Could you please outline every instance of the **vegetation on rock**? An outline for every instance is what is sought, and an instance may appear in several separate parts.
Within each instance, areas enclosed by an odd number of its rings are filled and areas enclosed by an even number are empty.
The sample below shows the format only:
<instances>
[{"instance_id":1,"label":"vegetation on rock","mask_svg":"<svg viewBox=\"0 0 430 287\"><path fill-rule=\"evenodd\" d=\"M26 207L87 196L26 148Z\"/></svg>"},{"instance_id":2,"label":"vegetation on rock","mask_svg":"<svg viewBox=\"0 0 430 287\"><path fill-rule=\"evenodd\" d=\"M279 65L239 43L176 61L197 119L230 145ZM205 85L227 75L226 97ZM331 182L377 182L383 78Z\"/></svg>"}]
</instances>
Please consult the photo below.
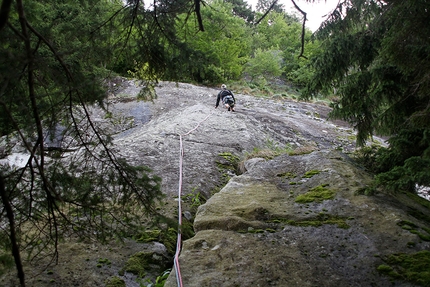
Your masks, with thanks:
<instances>
[{"instance_id":1,"label":"vegetation on rock","mask_svg":"<svg viewBox=\"0 0 430 287\"><path fill-rule=\"evenodd\" d=\"M390 255L383 259L387 264L379 265L377 269L380 272L386 274L394 279L399 279L411 282L416 284L420 286L430 286L430 276L428 267L430 266L430 253L427 249L419 252L408 254L403 253L401 254L394 254Z\"/></svg>"},{"instance_id":2,"label":"vegetation on rock","mask_svg":"<svg viewBox=\"0 0 430 287\"><path fill-rule=\"evenodd\" d=\"M323 184L312 188L307 192L304 194L299 195L296 197L295 202L300 203L323 202L321 201L333 199L336 193L336 192L330 189L326 188L327 184Z\"/></svg>"}]
</instances>

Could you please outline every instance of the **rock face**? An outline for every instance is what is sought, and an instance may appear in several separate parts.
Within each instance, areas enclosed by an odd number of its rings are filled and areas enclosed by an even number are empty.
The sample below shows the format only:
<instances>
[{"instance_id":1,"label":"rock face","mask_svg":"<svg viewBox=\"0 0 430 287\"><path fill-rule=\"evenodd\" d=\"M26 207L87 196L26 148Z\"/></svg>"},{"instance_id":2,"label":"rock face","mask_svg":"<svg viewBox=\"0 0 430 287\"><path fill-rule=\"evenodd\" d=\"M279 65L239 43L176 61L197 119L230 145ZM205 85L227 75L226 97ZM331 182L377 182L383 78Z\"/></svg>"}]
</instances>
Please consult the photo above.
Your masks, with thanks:
<instances>
[{"instance_id":1,"label":"rock face","mask_svg":"<svg viewBox=\"0 0 430 287\"><path fill-rule=\"evenodd\" d=\"M184 204L183 214L194 223L195 236L185 241L180 257L181 277L185 286L414 286L403 281L394 281L377 271L389 255L400 252L411 253L430 248L430 244L404 225L413 226L425 233L429 215L428 209L400 194L396 198L386 195L368 196L358 194L372 179L346 155L354 149L354 132L343 123L327 121L327 106L292 101L257 98L236 92L237 104L235 114L222 108L214 109L217 90L185 84L163 82L156 89L158 97L153 103L140 104L150 121L118 134L114 139L118 152L135 164L145 164L163 178L163 191L172 199L178 192L180 137L184 149L182 195L201 193L208 201L200 206L193 220L191 206ZM240 175L233 169L223 169L232 158L241 159L247 154L260 149L275 150L280 155L271 160L254 158L244 162L244 173ZM176 274L172 272L166 283L166 287L176 286ZM127 108L116 105L116 111L127 113ZM230 178L228 182L218 193L219 187ZM139 116L135 109L132 114Z\"/></svg>"},{"instance_id":2,"label":"rock face","mask_svg":"<svg viewBox=\"0 0 430 287\"><path fill-rule=\"evenodd\" d=\"M348 152L354 149L354 134L350 128L327 121L328 108L324 106L283 100L277 101L249 96L236 93L237 103L236 113L232 113L221 107L214 109L218 90L188 84L161 82L156 89L158 96L154 103L134 102L118 102L118 97L114 97L110 106L114 114L113 120L123 119L133 113L138 119L143 117L134 109L139 103L142 113L151 120L144 124L137 124L132 128L115 135L115 144L118 152L132 163L146 165L163 178L163 191L169 195L174 195L178 192L179 134L183 135L184 158L183 163L184 184L183 189L185 194L194 190L209 198L225 176L218 167L223 158L218 154L229 153L240 158L256 149L271 148L281 150L289 149L307 152L324 149L340 149ZM190 134L184 135L194 129Z\"/></svg>"},{"instance_id":3,"label":"rock face","mask_svg":"<svg viewBox=\"0 0 430 287\"><path fill-rule=\"evenodd\" d=\"M112 83L106 111L96 107L91 108L93 120L113 136L114 149L131 164L148 166L154 173L162 178L162 190L166 195L166 201L161 208L163 213L173 218L177 213L177 194L180 186L184 219L194 224L195 236L185 241L180 256L181 278L185 287L229 286L416 286L398 278L394 281L376 269L384 265L391 254L400 253L414 254L419 251L430 249L429 209L405 194L365 196L359 192L371 181L370 176L347 156L355 147L355 133L345 123L329 121L327 115L330 109L326 106L283 99L257 98L233 89L237 100L235 113L229 112L221 107L214 109L218 90L188 84L161 82L156 89L158 98L151 102L135 101L141 88L132 81L119 79ZM117 275L131 251L157 252L159 244L142 246L136 243L122 249L118 247L112 251L117 255L92 252L98 248L76 248L63 256L63 268L67 274L56 279L59 286L104 286L104 279ZM72 269L67 262L78 262L77 249L87 250L87 254L79 254L88 258L93 253L90 263L98 258L110 258L113 268L103 267L103 272L82 266ZM129 287L141 285L126 271L121 277ZM177 286L175 272L171 272L165 287ZM272 151L272 157L264 156L264 151ZM182 174L182 186L178 184ZM73 275L73 281L67 279Z\"/></svg>"},{"instance_id":4,"label":"rock face","mask_svg":"<svg viewBox=\"0 0 430 287\"><path fill-rule=\"evenodd\" d=\"M412 222L423 227L427 224L410 215L404 203L382 196L372 196L356 195L357 191L369 182L369 176L338 151L316 151L310 154L294 156L281 156L271 161L259 162L243 175L232 178L224 188L199 207L194 223L196 235L184 243L180 259L183 286L414 286L404 282L393 282L376 271L377 266L384 264L383 258L393 253L406 252L410 253L429 249L429 243L401 227L399 222ZM324 200L318 198L310 202L300 202L300 195L307 194L316 187L332 191L332 198ZM176 286L175 276L173 272L165 286Z\"/></svg>"}]
</instances>

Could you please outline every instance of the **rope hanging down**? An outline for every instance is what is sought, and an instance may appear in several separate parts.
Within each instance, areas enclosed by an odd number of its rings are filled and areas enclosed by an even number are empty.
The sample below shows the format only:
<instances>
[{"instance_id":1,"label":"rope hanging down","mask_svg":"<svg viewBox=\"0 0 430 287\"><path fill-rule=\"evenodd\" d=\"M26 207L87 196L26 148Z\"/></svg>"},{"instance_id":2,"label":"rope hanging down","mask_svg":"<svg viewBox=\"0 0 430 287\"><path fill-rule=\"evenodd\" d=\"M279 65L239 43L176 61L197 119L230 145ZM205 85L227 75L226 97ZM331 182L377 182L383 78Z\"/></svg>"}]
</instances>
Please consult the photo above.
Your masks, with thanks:
<instances>
[{"instance_id":1,"label":"rope hanging down","mask_svg":"<svg viewBox=\"0 0 430 287\"><path fill-rule=\"evenodd\" d=\"M174 259L174 264L177 282L178 287L182 287L182 279L180 271L179 259L179 255L181 250L182 224L181 196L182 192L182 167L184 154L182 137L190 134L198 128L200 124L207 120L213 112L208 115L201 121L191 130L184 134L179 134L180 149L179 164L179 177L178 200L178 234L177 238L176 251Z\"/></svg>"}]
</instances>

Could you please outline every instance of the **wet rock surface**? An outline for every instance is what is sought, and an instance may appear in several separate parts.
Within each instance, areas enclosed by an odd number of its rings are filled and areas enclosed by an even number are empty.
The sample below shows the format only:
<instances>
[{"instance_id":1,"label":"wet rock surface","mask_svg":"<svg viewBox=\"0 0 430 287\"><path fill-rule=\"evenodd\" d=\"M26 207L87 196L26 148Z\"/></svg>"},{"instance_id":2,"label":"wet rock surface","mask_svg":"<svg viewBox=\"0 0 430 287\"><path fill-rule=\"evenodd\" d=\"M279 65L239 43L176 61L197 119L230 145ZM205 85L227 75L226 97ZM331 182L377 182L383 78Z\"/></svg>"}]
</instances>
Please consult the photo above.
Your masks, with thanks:
<instances>
[{"instance_id":1,"label":"wet rock surface","mask_svg":"<svg viewBox=\"0 0 430 287\"><path fill-rule=\"evenodd\" d=\"M355 149L355 132L342 121L333 122L327 119L330 110L327 106L282 99L274 100L236 93L236 112L229 112L221 107L214 109L218 90L188 84L161 82L156 89L158 96L153 103L142 103L142 113L150 115L150 121L119 133L115 137L116 150L132 163L148 165L155 173L163 178L162 190L171 199L177 198L181 139L183 150L183 175L182 187L183 211L194 224L195 236L184 242L180 258L183 286L413 286L403 281L393 281L376 270L387 255L399 252L414 252L430 248L429 243L401 227L398 222L408 221L424 227L427 223L412 216L409 212L412 208L428 214L428 210L404 198L398 199L380 195L371 197L357 194L370 182L370 176L347 156ZM244 172L241 176L236 169L227 168L231 163L231 157L240 160L257 149L288 150L294 155L284 154L273 159L256 158L243 162ZM334 195L331 199L302 203L295 202L299 196L307 194L314 188L329 189ZM199 207L194 219L194 210L184 197L199 193L208 201ZM165 286L176 286L176 278L173 271ZM166 213L175 216L176 208L166 204ZM124 104L115 104L115 108L128 115Z\"/></svg>"},{"instance_id":2,"label":"wet rock surface","mask_svg":"<svg viewBox=\"0 0 430 287\"><path fill-rule=\"evenodd\" d=\"M139 117L135 104L140 103L142 114L150 115L151 120L144 124L136 124L131 128L115 135L115 145L119 154L127 158L131 163L146 165L163 178L163 191L169 195L175 195L178 189L179 139L182 134L184 154L183 173L185 178L183 189L185 194L198 189L207 199L222 180L222 175L216 163L222 160L219 154L230 153L241 158L246 153L250 153L256 148L273 148L309 151L325 149L339 149L349 153L355 148L354 133L346 124L335 124L327 120L328 107L324 106L283 100L277 101L236 93L237 102L235 114L223 108L214 109L218 90L188 84L161 82L156 89L158 97L153 103L147 102L122 103L117 102L112 110L121 111L120 115L127 114L127 108ZM188 135L187 133L198 127Z\"/></svg>"},{"instance_id":3,"label":"wet rock surface","mask_svg":"<svg viewBox=\"0 0 430 287\"><path fill-rule=\"evenodd\" d=\"M180 172L181 139L183 149L181 194L184 219L194 224L195 236L184 242L180 258L183 286L414 286L403 281L393 281L376 270L386 255L398 252L410 253L430 249L429 242L401 227L401 222L411 222L421 227L429 226L423 218L430 218L427 209L405 196L392 197L385 195L370 196L358 195L372 178L347 156L355 149L355 132L342 121L330 121L327 117L330 110L327 106L284 99L259 98L233 91L237 100L236 112L229 112L221 107L215 109L217 89L180 83L162 82L155 88L158 96L153 102L138 101L136 97L142 87L136 82L119 78L110 84L110 94L104 109L95 106L90 109L94 121L112 136L116 153L132 164L149 166L153 174L162 177L162 190L167 196L161 212L172 218L176 217ZM51 274L37 275L38 270L34 270L33 286L105 286L107 278L118 276L125 281L127 286L146 286L148 281L137 280L131 273L119 274L130 256L139 252L157 252L166 258L159 243L145 244L128 241L124 245L114 242L104 247L92 244L66 245L60 249L60 264L52 268L55 279ZM247 154L264 149L276 151L279 155L271 160L259 157L243 161ZM172 272L165 286L176 286L176 275ZM327 197L322 199L309 196L312 191L323 192ZM108 259L112 264L96 267L100 259ZM190 196L201 198L199 202L190 200ZM424 215L421 219L411 214Z\"/></svg>"},{"instance_id":4,"label":"wet rock surface","mask_svg":"<svg viewBox=\"0 0 430 287\"><path fill-rule=\"evenodd\" d=\"M416 286L403 281L394 281L378 272L376 268L384 263L383 259L394 253L411 253L430 248L429 242L421 240L418 236L402 228L399 223L403 221L423 226L429 224L412 216L409 211L411 202L380 195L371 197L357 194L360 189L370 182L370 177L361 168L356 166L341 152L324 150L305 155L281 156L269 161L260 161L244 174L232 178L224 188L199 207L194 223L196 234L193 238L185 241L180 258L181 273L184 286ZM300 197L316 187L322 187L333 192L332 199L297 202ZM176 286L176 276L172 273L165 286ZM320 171L314 175L309 177L309 171Z\"/></svg>"}]
</instances>

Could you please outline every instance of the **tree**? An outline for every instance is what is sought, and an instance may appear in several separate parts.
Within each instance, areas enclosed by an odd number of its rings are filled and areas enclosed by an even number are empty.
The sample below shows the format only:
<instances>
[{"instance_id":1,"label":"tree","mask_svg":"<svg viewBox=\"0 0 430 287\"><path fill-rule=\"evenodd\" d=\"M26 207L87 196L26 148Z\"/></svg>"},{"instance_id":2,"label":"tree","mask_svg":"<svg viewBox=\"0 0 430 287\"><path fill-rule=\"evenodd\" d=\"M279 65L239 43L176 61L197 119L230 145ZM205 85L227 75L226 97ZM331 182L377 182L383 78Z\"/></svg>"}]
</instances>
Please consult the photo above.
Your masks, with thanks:
<instances>
[{"instance_id":1,"label":"tree","mask_svg":"<svg viewBox=\"0 0 430 287\"><path fill-rule=\"evenodd\" d=\"M244 19L247 23L251 23L254 21L255 15L251 8L251 5L247 4L247 2L243 0L225 0L225 2L230 3L232 4L233 10L234 15L235 15Z\"/></svg>"},{"instance_id":2,"label":"tree","mask_svg":"<svg viewBox=\"0 0 430 287\"><path fill-rule=\"evenodd\" d=\"M231 4L220 1L213 1L210 7L205 7L201 10L202 16L205 20L205 32L199 32L191 16L182 29L178 29L178 36L181 40L181 45L186 47L186 50L182 49L182 53L176 52L176 61L180 62L182 67L179 71L183 71L182 75L194 81L209 83L217 83L229 80L235 80L239 78L242 72L243 66L250 52L249 39L250 29L242 18L232 15L232 8ZM184 22L188 14L183 14L180 23Z\"/></svg>"},{"instance_id":3,"label":"tree","mask_svg":"<svg viewBox=\"0 0 430 287\"><path fill-rule=\"evenodd\" d=\"M268 11L270 9L276 12L281 13L284 11L283 5L278 3L278 1L276 0L258 0L256 10L260 12Z\"/></svg>"},{"instance_id":4,"label":"tree","mask_svg":"<svg viewBox=\"0 0 430 287\"><path fill-rule=\"evenodd\" d=\"M16 0L16 6L11 6L1 33L0 58L0 122L1 144L7 155L17 151L24 153L24 164L20 166L0 165L1 230L0 257L4 261L14 260L21 286L25 286L25 276L21 253L25 250L36 265L40 254L50 254L54 263L57 258L59 239L70 237L94 237L102 241L112 236L123 236L140 221L142 215L155 212L154 201L161 198L160 179L144 166L131 166L117 156L110 147L110 136L92 121L87 104L101 103L105 96L104 81L107 72L102 66L113 54L110 35L118 35L120 30L106 24L123 9L120 1L29 1ZM3 1L2 10L10 1Z\"/></svg>"},{"instance_id":5,"label":"tree","mask_svg":"<svg viewBox=\"0 0 430 287\"><path fill-rule=\"evenodd\" d=\"M246 66L245 73L251 76L251 83L255 79L259 77L263 77L264 79L269 80L279 76L282 74L282 62L281 51L277 50L270 50L264 51L258 48L254 57L249 60Z\"/></svg>"},{"instance_id":6,"label":"tree","mask_svg":"<svg viewBox=\"0 0 430 287\"><path fill-rule=\"evenodd\" d=\"M416 185L430 185L429 173L430 169L430 104L430 79L428 75L430 71L430 34L428 4L425 0L386 1L366 0L345 0L340 2L336 10L318 31L317 35L323 42L323 51L312 60L316 73L303 96L308 98L317 96L319 92L328 93L335 89L339 100L333 104L332 116L349 121L357 130L357 144L364 145L373 134L389 136L389 148L379 150L376 155L374 169L379 174L376 178L376 183L385 185L394 190L403 190L414 191Z\"/></svg>"}]
</instances>

